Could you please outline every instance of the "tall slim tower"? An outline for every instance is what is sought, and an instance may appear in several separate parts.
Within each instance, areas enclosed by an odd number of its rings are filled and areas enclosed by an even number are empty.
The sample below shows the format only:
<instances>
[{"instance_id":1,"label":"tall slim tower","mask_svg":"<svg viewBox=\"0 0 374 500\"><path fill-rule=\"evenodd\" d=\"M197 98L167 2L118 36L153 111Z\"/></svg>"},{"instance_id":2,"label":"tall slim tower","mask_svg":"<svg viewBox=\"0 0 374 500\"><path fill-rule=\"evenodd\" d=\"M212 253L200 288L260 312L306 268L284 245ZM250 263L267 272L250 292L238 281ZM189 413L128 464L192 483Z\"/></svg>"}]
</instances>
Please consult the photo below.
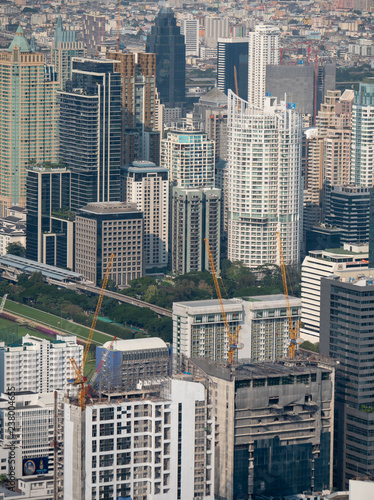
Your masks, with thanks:
<instances>
[{"instance_id":1,"label":"tall slim tower","mask_svg":"<svg viewBox=\"0 0 374 500\"><path fill-rule=\"evenodd\" d=\"M248 34L249 43L248 46L248 104L258 107L263 107L264 103L266 83L266 65L275 64L279 64L280 57L279 50L279 30L275 26L267 25L260 25L255 27L254 31Z\"/></svg>"},{"instance_id":2,"label":"tall slim tower","mask_svg":"<svg viewBox=\"0 0 374 500\"><path fill-rule=\"evenodd\" d=\"M267 263L281 264L277 242L277 232L281 233L284 256L286 264L298 263L299 259L300 239L301 165L302 123L300 114L286 108L286 103L278 104L276 98L266 97L264 108L255 108L229 90L228 127L228 175L229 179L228 196L228 258L232 261L241 261L249 267L255 267Z\"/></svg>"},{"instance_id":3,"label":"tall slim tower","mask_svg":"<svg viewBox=\"0 0 374 500\"><path fill-rule=\"evenodd\" d=\"M52 41L51 56L51 61L57 75L60 90L64 90L66 81L71 78L71 63L72 57L83 56L85 52L83 42L76 40L76 32L72 30L65 30L63 27L61 15L58 18L53 43Z\"/></svg>"},{"instance_id":4,"label":"tall slim tower","mask_svg":"<svg viewBox=\"0 0 374 500\"><path fill-rule=\"evenodd\" d=\"M54 162L57 158L56 92L58 83L54 81L51 73L46 71L43 54L32 52L21 27L19 27L13 40L8 49L0 52L0 87L1 91L0 106L0 121L1 125L0 144L0 216L5 216L6 208L13 205L25 206L26 196L26 183L27 169L31 163Z\"/></svg>"},{"instance_id":5,"label":"tall slim tower","mask_svg":"<svg viewBox=\"0 0 374 500\"><path fill-rule=\"evenodd\" d=\"M218 39L217 50L217 87L227 95L229 88L236 93L235 71L236 69L236 74L238 87L239 97L246 100L248 95L248 54L249 42L248 38L224 38Z\"/></svg>"},{"instance_id":6,"label":"tall slim tower","mask_svg":"<svg viewBox=\"0 0 374 500\"><path fill-rule=\"evenodd\" d=\"M189 16L181 20L180 24L181 30L181 34L184 36L186 48L186 56L194 56L199 57L199 23L198 19L194 19L192 15L187 15Z\"/></svg>"},{"instance_id":7,"label":"tall slim tower","mask_svg":"<svg viewBox=\"0 0 374 500\"><path fill-rule=\"evenodd\" d=\"M185 78L186 64L185 57L186 49L183 35L180 33L180 29L176 24L176 19L171 8L162 8L159 12L151 31L147 38L146 49L146 53L155 53L157 61L156 70L156 84L161 102L168 107L173 107L178 103L183 103L185 100Z\"/></svg>"}]
</instances>

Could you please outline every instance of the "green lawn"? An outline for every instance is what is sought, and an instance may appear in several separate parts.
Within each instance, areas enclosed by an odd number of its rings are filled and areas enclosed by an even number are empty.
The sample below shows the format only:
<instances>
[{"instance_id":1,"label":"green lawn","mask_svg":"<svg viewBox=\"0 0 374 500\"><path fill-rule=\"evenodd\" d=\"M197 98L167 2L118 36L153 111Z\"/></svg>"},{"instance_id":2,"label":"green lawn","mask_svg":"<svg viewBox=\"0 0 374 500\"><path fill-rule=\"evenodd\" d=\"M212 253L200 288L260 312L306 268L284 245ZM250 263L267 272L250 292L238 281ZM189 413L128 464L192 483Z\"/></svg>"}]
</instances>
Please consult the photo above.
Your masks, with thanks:
<instances>
[{"instance_id":1,"label":"green lawn","mask_svg":"<svg viewBox=\"0 0 374 500\"><path fill-rule=\"evenodd\" d=\"M3 310L5 311L16 314L30 320L36 321L48 327L61 330L64 333L74 335L83 339L87 339L89 332L89 328L77 324L60 317L33 308L23 304L21 304L7 300ZM108 334L102 333L95 331L93 338L93 342L101 345L110 340L112 340L113 336Z\"/></svg>"}]
</instances>

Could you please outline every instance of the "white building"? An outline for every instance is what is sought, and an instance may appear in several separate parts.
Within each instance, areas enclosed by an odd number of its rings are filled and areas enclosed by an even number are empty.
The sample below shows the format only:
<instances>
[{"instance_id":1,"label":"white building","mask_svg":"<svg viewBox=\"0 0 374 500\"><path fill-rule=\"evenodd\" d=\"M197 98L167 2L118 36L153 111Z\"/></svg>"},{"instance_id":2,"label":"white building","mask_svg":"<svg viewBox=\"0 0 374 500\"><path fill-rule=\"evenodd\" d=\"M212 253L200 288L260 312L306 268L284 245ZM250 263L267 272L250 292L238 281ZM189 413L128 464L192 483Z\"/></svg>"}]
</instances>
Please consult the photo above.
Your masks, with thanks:
<instances>
[{"instance_id":1,"label":"white building","mask_svg":"<svg viewBox=\"0 0 374 500\"><path fill-rule=\"evenodd\" d=\"M217 47L218 38L227 38L230 36L229 21L227 15L222 18L216 17L211 17L205 16L205 43L207 47L216 49Z\"/></svg>"},{"instance_id":2,"label":"white building","mask_svg":"<svg viewBox=\"0 0 374 500\"><path fill-rule=\"evenodd\" d=\"M293 264L299 261L300 240L302 219L301 198L301 160L302 126L301 116L294 111L286 108L286 103L278 104L276 98L266 97L264 108L258 108L239 98L229 90L228 126L228 258L232 261L241 261L249 267L256 267L265 263L280 264L280 257L277 239L277 232L281 234L285 264Z\"/></svg>"},{"instance_id":3,"label":"white building","mask_svg":"<svg viewBox=\"0 0 374 500\"><path fill-rule=\"evenodd\" d=\"M274 26L268 25L258 25L253 32L248 33L249 46L248 47L248 103L257 107L263 107L264 103L266 82L266 65L278 65L280 60L279 39L279 29Z\"/></svg>"},{"instance_id":4,"label":"white building","mask_svg":"<svg viewBox=\"0 0 374 500\"><path fill-rule=\"evenodd\" d=\"M169 179L172 184L179 187L196 188L214 188L214 184L215 146L214 141L207 138L207 134L196 131L179 129L167 132L167 138L161 141L161 166L169 169Z\"/></svg>"},{"instance_id":5,"label":"white building","mask_svg":"<svg viewBox=\"0 0 374 500\"><path fill-rule=\"evenodd\" d=\"M14 387L15 392L30 391L36 393L48 393L59 389L65 390L69 387L68 380L75 378L75 372L69 358L74 358L79 367L83 356L83 346L77 344L76 337L56 336L56 340L39 339L28 334L22 338L20 343L0 348L0 392L6 392L7 387Z\"/></svg>"},{"instance_id":6,"label":"white building","mask_svg":"<svg viewBox=\"0 0 374 500\"><path fill-rule=\"evenodd\" d=\"M169 211L169 189L168 170L164 168L158 167L153 163L145 161L136 161L124 168L125 181L126 201L136 203L137 209L143 212L144 221L143 250L144 264L146 269L150 269L156 267L166 267L168 263L168 241Z\"/></svg>"},{"instance_id":7,"label":"white building","mask_svg":"<svg viewBox=\"0 0 374 500\"><path fill-rule=\"evenodd\" d=\"M65 403L65 437L64 496L65 500L129 497L136 499L163 500L193 498L214 500L214 428L211 409L207 403L206 390L203 384L182 379L172 380L164 395L156 391L113 394L110 400L98 401L86 406L85 413L75 404Z\"/></svg>"},{"instance_id":8,"label":"white building","mask_svg":"<svg viewBox=\"0 0 374 500\"><path fill-rule=\"evenodd\" d=\"M308 256L304 260L302 265L301 282L301 298L302 302L301 323L300 335L303 340L307 340L313 342L318 342L320 335L320 308L321 278L333 275L338 275L342 281L348 282L357 279L358 275L368 271L368 245L353 245L345 244L343 249L320 250L310 251Z\"/></svg>"},{"instance_id":9,"label":"white building","mask_svg":"<svg viewBox=\"0 0 374 500\"><path fill-rule=\"evenodd\" d=\"M184 35L186 48L186 56L194 56L199 57L199 23L198 19L194 19L191 14L187 17L183 18L180 22L181 34Z\"/></svg>"}]
</instances>

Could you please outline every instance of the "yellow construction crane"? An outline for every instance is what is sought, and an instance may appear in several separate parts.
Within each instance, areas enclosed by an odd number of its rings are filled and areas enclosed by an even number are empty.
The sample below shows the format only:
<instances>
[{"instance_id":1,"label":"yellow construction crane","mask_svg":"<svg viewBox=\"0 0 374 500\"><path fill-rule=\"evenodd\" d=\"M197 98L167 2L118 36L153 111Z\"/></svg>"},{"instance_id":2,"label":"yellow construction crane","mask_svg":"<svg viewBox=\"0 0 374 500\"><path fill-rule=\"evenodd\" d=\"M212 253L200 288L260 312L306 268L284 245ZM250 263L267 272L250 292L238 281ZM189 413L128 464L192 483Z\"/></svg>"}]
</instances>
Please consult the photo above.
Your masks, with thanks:
<instances>
[{"instance_id":1,"label":"yellow construction crane","mask_svg":"<svg viewBox=\"0 0 374 500\"><path fill-rule=\"evenodd\" d=\"M297 341L299 337L300 321L298 321L295 327L293 326L291 310L289 300L286 271L284 260L283 249L281 239L281 235L279 231L277 234L279 247L282 278L283 282L284 294L286 296L287 310L287 314L288 320L290 341L289 350L289 355L291 359L294 359L296 349Z\"/></svg>"},{"instance_id":2,"label":"yellow construction crane","mask_svg":"<svg viewBox=\"0 0 374 500\"><path fill-rule=\"evenodd\" d=\"M229 326L224 306L220 289L218 281L216 274L213 256L210 247L209 243L207 239L204 239L209 258L210 265L215 287L217 296L219 303L227 337L229 345L228 354L228 358L229 364L233 364L234 358L234 353L239 347L240 349L238 340L239 336L240 326L237 327L236 332L232 333Z\"/></svg>"},{"instance_id":3,"label":"yellow construction crane","mask_svg":"<svg viewBox=\"0 0 374 500\"><path fill-rule=\"evenodd\" d=\"M86 388L85 387L86 377L84 377L84 370L93 336L104 296L113 262L114 258L114 254L111 254L107 267L100 293L94 316L84 351L81 365L79 368L74 358L70 358L70 361L75 369L76 379L73 381L74 385L80 385L78 398L80 406L83 412L85 408Z\"/></svg>"}]
</instances>

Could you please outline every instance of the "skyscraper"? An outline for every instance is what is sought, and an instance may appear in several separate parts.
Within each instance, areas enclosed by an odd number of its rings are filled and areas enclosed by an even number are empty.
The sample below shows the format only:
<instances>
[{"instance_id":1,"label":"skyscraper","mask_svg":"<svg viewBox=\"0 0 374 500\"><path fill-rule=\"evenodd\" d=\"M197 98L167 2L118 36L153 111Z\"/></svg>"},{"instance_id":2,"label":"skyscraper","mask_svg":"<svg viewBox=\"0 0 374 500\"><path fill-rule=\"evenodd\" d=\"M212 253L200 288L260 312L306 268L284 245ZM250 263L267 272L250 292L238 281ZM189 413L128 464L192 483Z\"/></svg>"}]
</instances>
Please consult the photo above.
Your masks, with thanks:
<instances>
[{"instance_id":1,"label":"skyscraper","mask_svg":"<svg viewBox=\"0 0 374 500\"><path fill-rule=\"evenodd\" d=\"M97 47L101 45L104 41L105 37L105 24L106 20L104 16L97 15L93 13L86 14L83 15L83 39L87 52L87 56L94 56L97 51Z\"/></svg>"},{"instance_id":2,"label":"skyscraper","mask_svg":"<svg viewBox=\"0 0 374 500\"><path fill-rule=\"evenodd\" d=\"M229 91L228 136L228 174L229 180L228 195L229 199L228 230L228 258L232 261L241 261L249 267L255 267L267 263L280 264L280 257L277 242L277 232L281 234L285 263L290 264L298 262L300 245L301 159L302 123L300 115L292 110L286 109L285 103L277 104L276 98L267 97L263 108L255 107L237 97L233 92Z\"/></svg>"},{"instance_id":3,"label":"skyscraper","mask_svg":"<svg viewBox=\"0 0 374 500\"><path fill-rule=\"evenodd\" d=\"M374 186L373 158L374 154L374 78L366 78L359 86L359 90L355 93L354 102L352 110L352 136L351 159L351 182L360 185L370 187Z\"/></svg>"},{"instance_id":4,"label":"skyscraper","mask_svg":"<svg viewBox=\"0 0 374 500\"><path fill-rule=\"evenodd\" d=\"M229 21L227 15L221 18L217 17L211 17L205 16L205 43L207 47L213 48L217 48L217 42L219 38L228 38L230 34Z\"/></svg>"},{"instance_id":5,"label":"skyscraper","mask_svg":"<svg viewBox=\"0 0 374 500\"><path fill-rule=\"evenodd\" d=\"M66 90L59 92L60 112L60 157L67 165L72 173L72 183L71 206L74 211L91 202L116 201L120 200L120 179L122 120L121 97L121 76L115 69L115 62L111 60L98 60L82 58L73 58L72 79L67 86Z\"/></svg>"},{"instance_id":6,"label":"skyscraper","mask_svg":"<svg viewBox=\"0 0 374 500\"><path fill-rule=\"evenodd\" d=\"M187 17L182 19L180 23L181 34L184 36L186 49L186 56L199 56L199 23L198 19L194 19L192 15L188 15Z\"/></svg>"},{"instance_id":7,"label":"skyscraper","mask_svg":"<svg viewBox=\"0 0 374 500\"><path fill-rule=\"evenodd\" d=\"M227 94L229 89L236 93L235 74L235 68L236 71L239 95L242 99L247 100L248 94L248 38L224 38L218 39L217 50L217 85L220 90L226 94Z\"/></svg>"},{"instance_id":8,"label":"skyscraper","mask_svg":"<svg viewBox=\"0 0 374 500\"><path fill-rule=\"evenodd\" d=\"M167 107L174 107L178 103L183 103L185 100L185 44L183 35L180 33L180 29L176 24L176 19L171 8L162 8L159 12L151 31L147 38L146 49L146 53L155 53L157 61L156 70L156 84L160 99Z\"/></svg>"},{"instance_id":9,"label":"skyscraper","mask_svg":"<svg viewBox=\"0 0 374 500\"><path fill-rule=\"evenodd\" d=\"M280 59L279 46L279 30L275 26L267 25L258 25L253 32L248 33L248 104L258 107L263 107L264 103L266 84L266 66L272 64L279 64Z\"/></svg>"},{"instance_id":10,"label":"skyscraper","mask_svg":"<svg viewBox=\"0 0 374 500\"><path fill-rule=\"evenodd\" d=\"M15 205L25 206L26 196L26 181L27 169L31 164L56 161L58 148L57 141L56 91L58 84L51 73L46 71L43 54L32 52L21 27L19 27L13 40L8 49L0 52L0 87L2 91L0 102L0 121L2 131L0 135L0 149L1 153L0 164L0 216L6 216L6 208Z\"/></svg>"},{"instance_id":11,"label":"skyscraper","mask_svg":"<svg viewBox=\"0 0 374 500\"><path fill-rule=\"evenodd\" d=\"M61 14L58 18L54 38L51 49L51 58L52 64L57 75L60 90L64 90L66 81L71 78L71 63L72 57L80 56L84 56L85 49L84 51L83 41L76 41L76 32L72 30L64 30L61 16Z\"/></svg>"}]
</instances>

